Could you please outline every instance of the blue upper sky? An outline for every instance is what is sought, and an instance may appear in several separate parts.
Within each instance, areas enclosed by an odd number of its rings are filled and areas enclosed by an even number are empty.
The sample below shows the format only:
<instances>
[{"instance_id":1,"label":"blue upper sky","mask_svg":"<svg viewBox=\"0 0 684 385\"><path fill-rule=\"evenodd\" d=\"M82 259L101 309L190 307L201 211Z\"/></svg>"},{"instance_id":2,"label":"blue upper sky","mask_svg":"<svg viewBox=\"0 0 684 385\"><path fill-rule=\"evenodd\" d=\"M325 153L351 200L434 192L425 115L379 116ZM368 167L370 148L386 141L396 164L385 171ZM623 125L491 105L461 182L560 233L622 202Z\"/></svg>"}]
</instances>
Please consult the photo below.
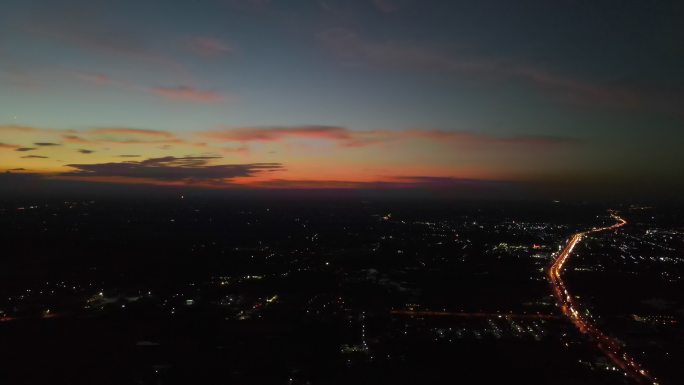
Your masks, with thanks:
<instances>
[{"instance_id":1,"label":"blue upper sky","mask_svg":"<svg viewBox=\"0 0 684 385\"><path fill-rule=\"evenodd\" d=\"M621 163L607 161L604 173L657 173L671 179L676 172L671 163L679 159L677 148L684 140L681 128L684 117L684 7L679 1L527 1L335 0L301 1L267 0L165 1L4 1L0 14L0 125L80 130L96 127L119 127L160 130L182 135L230 127L291 127L325 125L361 131L384 130L440 130L450 132L472 132L486 136L568 138L584 143L575 156L601 162L626 152L638 154ZM570 158L562 172L587 173L591 166ZM0 142L12 142L5 135Z\"/></svg>"}]
</instances>

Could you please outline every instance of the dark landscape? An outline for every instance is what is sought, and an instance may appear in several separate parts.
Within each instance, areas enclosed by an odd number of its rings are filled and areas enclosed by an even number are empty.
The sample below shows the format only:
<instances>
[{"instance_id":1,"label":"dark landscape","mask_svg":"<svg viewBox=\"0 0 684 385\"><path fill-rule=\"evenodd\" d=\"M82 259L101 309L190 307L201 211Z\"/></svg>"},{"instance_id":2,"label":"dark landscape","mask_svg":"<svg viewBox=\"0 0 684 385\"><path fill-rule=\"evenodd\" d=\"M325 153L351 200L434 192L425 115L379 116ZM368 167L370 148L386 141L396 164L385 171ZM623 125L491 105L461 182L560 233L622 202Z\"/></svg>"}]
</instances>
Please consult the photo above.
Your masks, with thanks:
<instances>
[{"instance_id":1,"label":"dark landscape","mask_svg":"<svg viewBox=\"0 0 684 385\"><path fill-rule=\"evenodd\" d=\"M363 201L322 198L306 204L286 199L233 202L180 196L154 203L120 200L13 203L3 201L0 218L4 243L0 325L5 383L130 383L153 384L200 383L439 383L450 377L458 381L608 384L625 384L625 375L559 311L546 271L571 233L609 224L613 221L605 208L586 204L540 203L443 203ZM681 325L684 308L682 243L684 236L682 210L624 205L615 208L629 223L622 228L586 237L563 272L568 286L597 326L624 345L624 349L665 383L677 383L684 346Z\"/></svg>"},{"instance_id":2,"label":"dark landscape","mask_svg":"<svg viewBox=\"0 0 684 385\"><path fill-rule=\"evenodd\" d=\"M684 0L2 0L0 10L0 385L381 385L385 384L684 385Z\"/></svg>"}]
</instances>

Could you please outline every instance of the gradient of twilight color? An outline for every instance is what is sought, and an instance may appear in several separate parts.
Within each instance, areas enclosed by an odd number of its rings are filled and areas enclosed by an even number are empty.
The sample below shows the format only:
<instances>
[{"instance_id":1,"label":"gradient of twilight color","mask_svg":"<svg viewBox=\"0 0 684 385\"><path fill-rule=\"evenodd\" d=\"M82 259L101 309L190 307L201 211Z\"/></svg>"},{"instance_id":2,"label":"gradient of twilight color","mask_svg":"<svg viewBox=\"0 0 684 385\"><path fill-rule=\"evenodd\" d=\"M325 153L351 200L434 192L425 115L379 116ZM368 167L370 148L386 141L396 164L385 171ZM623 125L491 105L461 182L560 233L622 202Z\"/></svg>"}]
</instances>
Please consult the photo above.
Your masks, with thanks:
<instances>
[{"instance_id":1,"label":"gradient of twilight color","mask_svg":"<svg viewBox=\"0 0 684 385\"><path fill-rule=\"evenodd\" d=\"M326 0L312 1L248 0L184 1L8 1L3 2L0 14L0 170L58 179L199 186L217 188L243 186L270 188L458 187L460 181L507 182L549 187L649 185L661 188L681 188L682 144L684 140L684 7L674 2L646 1L521 1Z\"/></svg>"}]
</instances>

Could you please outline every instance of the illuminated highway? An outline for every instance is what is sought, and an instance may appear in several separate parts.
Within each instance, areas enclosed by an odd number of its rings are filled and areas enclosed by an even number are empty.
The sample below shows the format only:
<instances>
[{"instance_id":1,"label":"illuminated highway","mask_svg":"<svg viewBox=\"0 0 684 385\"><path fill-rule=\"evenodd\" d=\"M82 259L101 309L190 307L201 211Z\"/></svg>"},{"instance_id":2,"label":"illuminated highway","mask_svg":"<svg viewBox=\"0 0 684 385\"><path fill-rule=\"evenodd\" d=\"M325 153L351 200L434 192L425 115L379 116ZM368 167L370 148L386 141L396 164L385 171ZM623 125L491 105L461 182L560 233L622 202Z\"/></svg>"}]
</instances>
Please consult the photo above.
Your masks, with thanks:
<instances>
[{"instance_id":1,"label":"illuminated highway","mask_svg":"<svg viewBox=\"0 0 684 385\"><path fill-rule=\"evenodd\" d=\"M580 332L590 337L601 351L608 357L615 367L619 368L627 376L639 383L658 385L656 379L624 352L618 340L604 333L589 319L578 310L578 304L574 297L569 292L562 278L562 273L565 265L576 245L587 235L593 233L613 230L624 226L627 222L615 214L611 216L618 222L608 227L597 228L574 234L558 255L549 269L548 274L555 296L563 314L574 323Z\"/></svg>"}]
</instances>

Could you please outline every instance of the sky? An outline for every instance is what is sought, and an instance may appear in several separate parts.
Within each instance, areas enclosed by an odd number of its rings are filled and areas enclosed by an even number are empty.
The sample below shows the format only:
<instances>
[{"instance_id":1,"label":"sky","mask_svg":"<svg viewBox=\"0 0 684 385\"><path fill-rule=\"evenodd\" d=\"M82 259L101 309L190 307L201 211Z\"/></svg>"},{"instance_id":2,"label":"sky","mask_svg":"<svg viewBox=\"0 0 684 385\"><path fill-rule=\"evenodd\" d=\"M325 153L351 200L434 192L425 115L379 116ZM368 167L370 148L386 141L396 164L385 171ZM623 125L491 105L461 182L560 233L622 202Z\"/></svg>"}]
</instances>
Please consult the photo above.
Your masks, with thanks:
<instances>
[{"instance_id":1,"label":"sky","mask_svg":"<svg viewBox=\"0 0 684 385\"><path fill-rule=\"evenodd\" d=\"M62 1L4 0L0 14L0 172L52 181L81 181L118 184L187 186L216 189L363 189L460 189L466 184L526 186L531 191L652 191L684 192L682 146L684 139L684 7L680 1L515 1L350 0Z\"/></svg>"}]
</instances>

